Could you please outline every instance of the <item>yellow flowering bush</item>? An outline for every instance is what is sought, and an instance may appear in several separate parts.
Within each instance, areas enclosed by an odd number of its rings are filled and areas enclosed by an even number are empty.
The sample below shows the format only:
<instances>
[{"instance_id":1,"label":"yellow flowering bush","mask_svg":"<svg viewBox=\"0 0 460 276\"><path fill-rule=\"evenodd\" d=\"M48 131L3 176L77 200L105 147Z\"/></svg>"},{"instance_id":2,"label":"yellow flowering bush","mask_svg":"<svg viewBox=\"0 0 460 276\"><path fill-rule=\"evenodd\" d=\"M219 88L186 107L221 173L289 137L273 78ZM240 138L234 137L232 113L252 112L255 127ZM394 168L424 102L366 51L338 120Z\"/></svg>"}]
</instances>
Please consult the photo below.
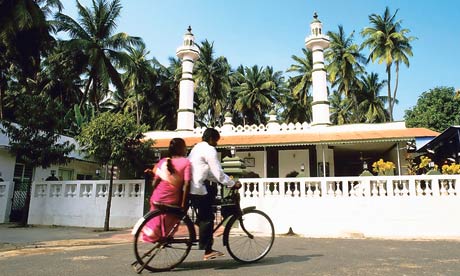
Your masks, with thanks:
<instances>
[{"instance_id":1,"label":"yellow flowering bush","mask_svg":"<svg viewBox=\"0 0 460 276\"><path fill-rule=\"evenodd\" d=\"M420 164L418 165L419 169L424 169L428 168L430 162L432 161L431 158L430 158L426 156L421 156L420 159Z\"/></svg>"},{"instance_id":2,"label":"yellow flowering bush","mask_svg":"<svg viewBox=\"0 0 460 276\"><path fill-rule=\"evenodd\" d=\"M442 167L442 173L445 174L460 174L460 164L453 163L449 165L445 164Z\"/></svg>"},{"instance_id":3,"label":"yellow flowering bush","mask_svg":"<svg viewBox=\"0 0 460 276\"><path fill-rule=\"evenodd\" d=\"M428 173L430 170L437 171L438 169L438 165L436 164L434 164L434 167L430 168L430 163L432 163L432 159L426 156L421 156L420 159L420 163L417 167L422 170L422 172Z\"/></svg>"},{"instance_id":4,"label":"yellow flowering bush","mask_svg":"<svg viewBox=\"0 0 460 276\"><path fill-rule=\"evenodd\" d=\"M372 164L373 170L373 172L375 172L379 174L380 175L393 175L394 173L395 165L393 162L389 161L384 161L383 159L379 159L379 160L375 162Z\"/></svg>"}]
</instances>

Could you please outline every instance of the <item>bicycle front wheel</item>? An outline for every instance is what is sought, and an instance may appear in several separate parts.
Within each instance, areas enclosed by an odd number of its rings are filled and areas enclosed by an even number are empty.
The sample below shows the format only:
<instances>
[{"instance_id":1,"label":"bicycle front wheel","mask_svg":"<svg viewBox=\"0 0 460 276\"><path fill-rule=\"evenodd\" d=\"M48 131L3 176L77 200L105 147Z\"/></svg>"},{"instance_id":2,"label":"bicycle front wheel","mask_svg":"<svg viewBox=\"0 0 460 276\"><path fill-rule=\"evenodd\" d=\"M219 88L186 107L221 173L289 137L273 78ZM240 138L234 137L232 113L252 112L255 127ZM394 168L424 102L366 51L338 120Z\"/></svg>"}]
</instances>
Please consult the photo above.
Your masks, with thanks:
<instances>
[{"instance_id":1,"label":"bicycle front wheel","mask_svg":"<svg viewBox=\"0 0 460 276\"><path fill-rule=\"evenodd\" d=\"M165 211L153 211L140 225L134 236L134 251L137 262L135 269L138 273L145 269L155 272L171 270L182 262L186 258L190 251L192 244L193 236L192 238L193 225L188 217L177 213L173 213Z\"/></svg>"},{"instance_id":2,"label":"bicycle front wheel","mask_svg":"<svg viewBox=\"0 0 460 276\"><path fill-rule=\"evenodd\" d=\"M226 226L228 229L224 238L226 242L227 249L232 258L240 262L246 263L250 263L258 261L268 254L273 244L275 236L274 227L270 218L263 212L259 210L250 210L237 217L232 217Z\"/></svg>"}]
</instances>

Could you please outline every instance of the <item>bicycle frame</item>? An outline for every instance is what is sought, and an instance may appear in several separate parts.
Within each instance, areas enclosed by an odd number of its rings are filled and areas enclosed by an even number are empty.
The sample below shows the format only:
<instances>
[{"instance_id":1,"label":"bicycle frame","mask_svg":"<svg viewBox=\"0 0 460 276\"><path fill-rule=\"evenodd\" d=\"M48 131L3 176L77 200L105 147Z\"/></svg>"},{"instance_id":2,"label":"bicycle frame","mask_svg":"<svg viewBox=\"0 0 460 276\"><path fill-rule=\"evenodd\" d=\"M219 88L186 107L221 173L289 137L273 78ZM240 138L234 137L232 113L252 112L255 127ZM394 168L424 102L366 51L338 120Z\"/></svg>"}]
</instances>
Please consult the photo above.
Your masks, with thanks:
<instances>
[{"instance_id":1,"label":"bicycle frame","mask_svg":"<svg viewBox=\"0 0 460 276\"><path fill-rule=\"evenodd\" d=\"M164 205L155 205L158 209L154 211L149 212L137 221L134 227L133 226L132 234L135 234L138 228L144 220L146 220L160 212L165 210L178 216L180 220L191 219L187 212L177 207L168 206ZM242 209L238 201L234 202L236 209L236 211L222 219L217 225L213 227L213 234L226 222L230 221L232 217L238 216L256 208L255 206L250 206ZM192 238L190 242L194 243L198 241L195 229L193 227L190 234ZM245 229L243 221L240 221L240 224L243 231L252 239L252 235ZM230 228L225 226L223 235L224 237L229 234ZM171 230L171 234L180 225L176 223ZM223 239L223 245L226 246L228 241L225 239ZM196 215L197 211L192 207L191 208L193 213ZM222 204L218 204L215 206L222 206ZM233 189L231 192L236 193ZM178 240L179 243L183 241ZM218 212L216 210L215 214ZM169 234L165 236L169 236L170 232Z\"/></svg>"}]
</instances>

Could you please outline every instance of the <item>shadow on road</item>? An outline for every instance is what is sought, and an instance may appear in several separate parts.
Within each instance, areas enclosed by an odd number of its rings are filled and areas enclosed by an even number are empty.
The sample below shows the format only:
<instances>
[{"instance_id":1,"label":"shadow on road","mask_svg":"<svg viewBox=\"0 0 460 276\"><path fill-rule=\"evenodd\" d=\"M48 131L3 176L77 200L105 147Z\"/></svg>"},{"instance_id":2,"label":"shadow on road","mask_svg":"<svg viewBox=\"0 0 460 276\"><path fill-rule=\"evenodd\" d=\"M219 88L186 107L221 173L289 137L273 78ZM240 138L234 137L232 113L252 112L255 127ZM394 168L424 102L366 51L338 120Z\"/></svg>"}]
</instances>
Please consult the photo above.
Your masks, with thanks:
<instances>
[{"instance_id":1,"label":"shadow on road","mask_svg":"<svg viewBox=\"0 0 460 276\"><path fill-rule=\"evenodd\" d=\"M232 269L237 269L243 266L248 267L252 267L272 265L294 262L304 262L308 261L313 258L318 257L324 256L320 254L315 254L313 255L282 255L274 257L267 257L255 263L250 264L246 264L240 263L232 259L206 261L202 261L184 262L173 271L182 271L202 269L229 270Z\"/></svg>"}]
</instances>

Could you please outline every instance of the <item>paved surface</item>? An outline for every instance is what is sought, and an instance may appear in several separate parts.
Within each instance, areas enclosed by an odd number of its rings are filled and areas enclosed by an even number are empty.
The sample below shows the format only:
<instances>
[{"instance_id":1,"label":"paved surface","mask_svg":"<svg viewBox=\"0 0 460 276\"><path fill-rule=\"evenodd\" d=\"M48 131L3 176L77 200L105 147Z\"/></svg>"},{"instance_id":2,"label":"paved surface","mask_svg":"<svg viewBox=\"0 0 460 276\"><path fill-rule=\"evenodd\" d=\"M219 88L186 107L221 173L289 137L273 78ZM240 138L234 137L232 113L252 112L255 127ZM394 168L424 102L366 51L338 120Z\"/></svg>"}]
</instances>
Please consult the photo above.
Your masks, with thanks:
<instances>
[{"instance_id":1,"label":"paved surface","mask_svg":"<svg viewBox=\"0 0 460 276\"><path fill-rule=\"evenodd\" d=\"M49 248L60 246L77 246L103 244L114 244L131 242L132 238L130 234L130 229L126 229L103 232L99 229L90 228L68 227L39 226L19 227L14 224L0 224L0 257L6 255L8 251L20 249Z\"/></svg>"},{"instance_id":2,"label":"paved surface","mask_svg":"<svg viewBox=\"0 0 460 276\"><path fill-rule=\"evenodd\" d=\"M206 275L308 275L431 275L460 275L460 240L394 240L372 239L313 239L294 237L278 236L272 249L268 256L258 263L247 265L238 264L228 256L210 261L202 261L202 251L192 250L184 263L167 275L201 276ZM0 225L0 276L33 275L136 275L129 265L134 259L129 230L101 232L94 229L62 227L47 227L13 228L9 225ZM225 252L220 237L216 241L216 248ZM153 275L147 271L142 275Z\"/></svg>"}]
</instances>

